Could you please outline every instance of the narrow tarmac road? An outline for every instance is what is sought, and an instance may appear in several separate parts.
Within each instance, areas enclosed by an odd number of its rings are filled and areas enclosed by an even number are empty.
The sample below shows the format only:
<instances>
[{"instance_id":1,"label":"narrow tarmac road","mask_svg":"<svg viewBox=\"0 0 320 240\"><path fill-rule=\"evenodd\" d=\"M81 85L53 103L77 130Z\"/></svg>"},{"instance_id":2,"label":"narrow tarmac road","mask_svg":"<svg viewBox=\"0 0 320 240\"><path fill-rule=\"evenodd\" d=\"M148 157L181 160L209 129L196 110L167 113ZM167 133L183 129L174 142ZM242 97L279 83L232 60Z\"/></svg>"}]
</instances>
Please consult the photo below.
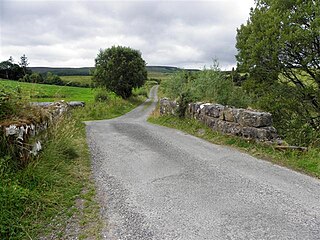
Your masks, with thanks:
<instances>
[{"instance_id":1,"label":"narrow tarmac road","mask_svg":"<svg viewBox=\"0 0 320 240\"><path fill-rule=\"evenodd\" d=\"M103 232L104 239L184 239L211 239L276 239L320 239L320 181L248 155L227 147L215 145L176 130L147 123L146 119L155 106L157 88L154 87L151 92L152 105L144 104L124 116L110 120L87 122L87 135L92 157L93 170L104 219L108 223Z\"/></svg>"}]
</instances>

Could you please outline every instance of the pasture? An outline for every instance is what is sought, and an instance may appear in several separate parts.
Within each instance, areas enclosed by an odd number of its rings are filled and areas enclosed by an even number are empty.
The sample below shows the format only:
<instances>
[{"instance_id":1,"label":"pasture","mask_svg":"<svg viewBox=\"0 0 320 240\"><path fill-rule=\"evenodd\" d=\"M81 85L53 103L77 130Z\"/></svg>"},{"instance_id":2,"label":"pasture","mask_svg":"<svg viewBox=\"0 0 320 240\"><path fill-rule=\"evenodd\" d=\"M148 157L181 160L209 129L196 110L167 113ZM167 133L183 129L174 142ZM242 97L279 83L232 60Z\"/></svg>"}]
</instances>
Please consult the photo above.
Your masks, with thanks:
<instances>
[{"instance_id":1,"label":"pasture","mask_svg":"<svg viewBox=\"0 0 320 240\"><path fill-rule=\"evenodd\" d=\"M0 79L0 88L5 88L14 90L15 89L19 89L23 94L23 96L26 100L40 102L49 102L62 100L69 101L77 101L94 102L94 94L95 90L88 88L61 86L54 85L40 84L28 83L8 80Z\"/></svg>"},{"instance_id":2,"label":"pasture","mask_svg":"<svg viewBox=\"0 0 320 240\"><path fill-rule=\"evenodd\" d=\"M92 76L60 76L61 80L65 83L68 84L73 83L77 83L81 85L90 85L92 82Z\"/></svg>"}]
</instances>

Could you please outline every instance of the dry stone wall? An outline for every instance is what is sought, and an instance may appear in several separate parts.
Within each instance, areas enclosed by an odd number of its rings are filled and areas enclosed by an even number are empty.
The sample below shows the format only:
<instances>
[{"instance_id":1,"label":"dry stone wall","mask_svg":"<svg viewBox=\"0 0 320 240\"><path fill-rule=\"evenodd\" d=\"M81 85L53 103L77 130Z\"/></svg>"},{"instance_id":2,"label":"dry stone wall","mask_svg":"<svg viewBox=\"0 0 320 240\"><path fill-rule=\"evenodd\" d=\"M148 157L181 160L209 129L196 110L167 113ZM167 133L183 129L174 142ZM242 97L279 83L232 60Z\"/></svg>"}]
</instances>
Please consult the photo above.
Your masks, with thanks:
<instances>
[{"instance_id":1,"label":"dry stone wall","mask_svg":"<svg viewBox=\"0 0 320 240\"><path fill-rule=\"evenodd\" d=\"M269 113L246 109L234 108L218 104L204 103L190 103L186 111L186 117L194 118L204 123L213 130L226 134L233 135L265 142L280 142L280 140L276 130L272 125L272 115ZM176 115L178 107L179 107L177 103L166 98L160 100L160 115L171 114Z\"/></svg>"},{"instance_id":2,"label":"dry stone wall","mask_svg":"<svg viewBox=\"0 0 320 240\"><path fill-rule=\"evenodd\" d=\"M27 162L31 156L35 156L42 148L42 142L45 140L46 130L54 123L65 113L72 107L83 107L85 104L82 102L72 102L68 103L61 101L60 102L48 103L30 103L34 106L40 108L38 109L41 113L41 117L36 121L26 120L10 121L6 121L0 124L0 131L1 137L5 142L10 149L15 153L20 160L22 164Z\"/></svg>"}]
</instances>

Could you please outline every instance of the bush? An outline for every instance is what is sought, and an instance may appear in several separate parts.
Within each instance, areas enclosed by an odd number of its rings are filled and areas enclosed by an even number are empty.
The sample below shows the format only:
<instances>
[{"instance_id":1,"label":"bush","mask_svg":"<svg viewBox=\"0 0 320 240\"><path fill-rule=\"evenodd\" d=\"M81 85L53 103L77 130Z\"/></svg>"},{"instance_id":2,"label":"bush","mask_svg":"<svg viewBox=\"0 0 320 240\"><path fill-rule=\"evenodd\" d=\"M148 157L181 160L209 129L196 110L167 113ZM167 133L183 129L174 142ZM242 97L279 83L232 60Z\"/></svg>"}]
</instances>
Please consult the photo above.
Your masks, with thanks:
<instances>
[{"instance_id":1,"label":"bush","mask_svg":"<svg viewBox=\"0 0 320 240\"><path fill-rule=\"evenodd\" d=\"M145 86L142 87L133 89L132 94L132 95L136 97L138 96L142 96L148 98L148 92Z\"/></svg>"},{"instance_id":2,"label":"bush","mask_svg":"<svg viewBox=\"0 0 320 240\"><path fill-rule=\"evenodd\" d=\"M177 99L181 98L181 94L185 94L184 99L187 95L188 101L203 101L212 102L238 107L246 107L250 105L251 101L250 97L246 93L246 92L239 87L235 86L231 79L227 79L221 72L216 62L210 69L205 69L199 72L195 72L181 71L174 75L168 80L163 83L165 87L165 93L169 98Z\"/></svg>"}]
</instances>

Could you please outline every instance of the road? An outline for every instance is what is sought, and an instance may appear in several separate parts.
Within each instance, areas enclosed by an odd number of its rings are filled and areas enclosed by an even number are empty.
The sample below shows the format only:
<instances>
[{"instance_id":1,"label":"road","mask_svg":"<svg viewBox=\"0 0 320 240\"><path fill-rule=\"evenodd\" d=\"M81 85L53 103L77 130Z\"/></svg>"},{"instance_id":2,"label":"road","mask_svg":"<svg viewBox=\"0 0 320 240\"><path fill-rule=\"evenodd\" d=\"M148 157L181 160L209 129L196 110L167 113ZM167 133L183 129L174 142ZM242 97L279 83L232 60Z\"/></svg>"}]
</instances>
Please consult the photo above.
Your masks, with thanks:
<instances>
[{"instance_id":1,"label":"road","mask_svg":"<svg viewBox=\"0 0 320 240\"><path fill-rule=\"evenodd\" d=\"M320 181L310 177L253 157L228 147L216 145L173 129L154 125L146 122L147 117L155 106L155 102L140 106L131 112L119 118L108 120L87 122L87 136L92 156L93 172L102 209L102 215L107 224L103 231L104 239L198 239L302 239L320 239ZM152 100L157 100L156 88L153 88L150 95Z\"/></svg>"}]
</instances>

